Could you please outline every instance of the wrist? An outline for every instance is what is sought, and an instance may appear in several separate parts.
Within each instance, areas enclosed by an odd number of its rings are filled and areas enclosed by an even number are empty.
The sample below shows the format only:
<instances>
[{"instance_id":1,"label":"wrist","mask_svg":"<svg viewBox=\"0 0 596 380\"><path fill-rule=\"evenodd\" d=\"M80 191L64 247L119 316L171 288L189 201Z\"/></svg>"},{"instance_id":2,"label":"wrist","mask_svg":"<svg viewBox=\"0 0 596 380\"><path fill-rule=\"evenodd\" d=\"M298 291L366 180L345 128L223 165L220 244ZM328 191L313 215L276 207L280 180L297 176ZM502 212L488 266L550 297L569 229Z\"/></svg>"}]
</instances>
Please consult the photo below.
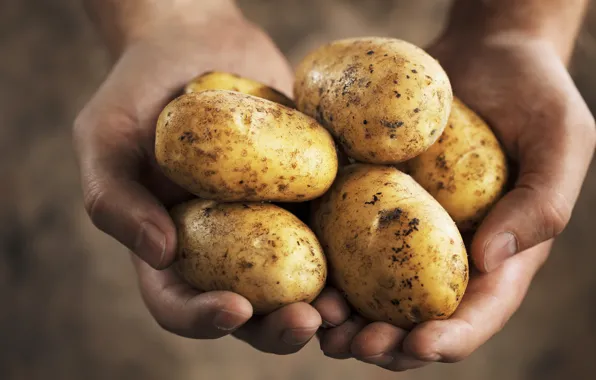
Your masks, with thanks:
<instances>
[{"instance_id":1,"label":"wrist","mask_svg":"<svg viewBox=\"0 0 596 380\"><path fill-rule=\"evenodd\" d=\"M443 45L454 50L465 49L472 49L480 47L508 48L517 48L541 45L553 50L560 59L567 64L573 50L574 44L560 41L548 34L535 31L529 31L517 29L485 30L473 30L451 29L446 31L437 40L436 45Z\"/></svg>"},{"instance_id":2,"label":"wrist","mask_svg":"<svg viewBox=\"0 0 596 380\"><path fill-rule=\"evenodd\" d=\"M451 12L449 22L443 38L460 41L467 41L473 43L481 42L504 44L523 44L529 41L549 44L554 48L563 61L568 61L573 49L580 25L586 8L587 0L471 0L456 0Z\"/></svg>"},{"instance_id":3,"label":"wrist","mask_svg":"<svg viewBox=\"0 0 596 380\"><path fill-rule=\"evenodd\" d=\"M531 45L535 46L539 44L545 46L547 45L554 49L552 40L544 36L534 33L529 33L518 30L502 30L489 32L484 30L472 30L468 29L465 33L463 29L448 29L436 39L433 45L433 49L437 49L453 51L477 51L482 48L492 47L495 48L518 48Z\"/></svg>"},{"instance_id":4,"label":"wrist","mask_svg":"<svg viewBox=\"0 0 596 380\"><path fill-rule=\"evenodd\" d=\"M192 33L202 33L216 23L238 23L244 19L234 0L175 0L166 2L146 0L135 0L124 2L117 0L87 0L86 4L91 17L93 18L111 53L114 57L118 57L127 47L141 40L149 40L162 37L166 35L180 35Z\"/></svg>"},{"instance_id":5,"label":"wrist","mask_svg":"<svg viewBox=\"0 0 596 380\"><path fill-rule=\"evenodd\" d=\"M158 35L171 30L176 31L183 30L189 32L195 30L199 32L203 29L214 23L238 20L242 18L242 14L236 6L234 1L230 0L175 0L177 1L158 2L159 4L147 8L132 18L123 33L123 45L128 45L140 40Z\"/></svg>"}]
</instances>

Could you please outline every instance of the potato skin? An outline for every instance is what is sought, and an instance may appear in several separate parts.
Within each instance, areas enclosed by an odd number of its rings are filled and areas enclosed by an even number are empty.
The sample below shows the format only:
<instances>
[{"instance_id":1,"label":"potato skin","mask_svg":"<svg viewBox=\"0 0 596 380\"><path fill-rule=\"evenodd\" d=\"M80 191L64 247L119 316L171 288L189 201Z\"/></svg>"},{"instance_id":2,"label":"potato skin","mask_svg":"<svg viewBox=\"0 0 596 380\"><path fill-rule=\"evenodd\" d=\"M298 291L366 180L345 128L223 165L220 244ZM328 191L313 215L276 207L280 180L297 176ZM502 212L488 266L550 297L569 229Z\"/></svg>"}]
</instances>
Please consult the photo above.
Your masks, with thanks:
<instances>
[{"instance_id":1,"label":"potato skin","mask_svg":"<svg viewBox=\"0 0 596 380\"><path fill-rule=\"evenodd\" d=\"M201 198L228 202L246 201L303 202L321 196L331 185L337 173L338 161L334 142L330 134L313 119L297 111L273 102L249 95L225 90L209 90L183 95L166 106L158 120L156 133L155 152L157 161L165 175L180 186Z\"/></svg>"},{"instance_id":2,"label":"potato skin","mask_svg":"<svg viewBox=\"0 0 596 380\"><path fill-rule=\"evenodd\" d=\"M448 212L463 233L475 229L491 207L502 195L508 179L508 169L506 156L498 140L484 120L457 98L455 97L447 127L435 144L422 154L407 162L405 166L407 172L435 198Z\"/></svg>"},{"instance_id":3,"label":"potato skin","mask_svg":"<svg viewBox=\"0 0 596 380\"><path fill-rule=\"evenodd\" d=\"M469 274L467 254L459 231L445 210L421 187L409 176L393 167L361 164L354 164L341 169L337 179L330 191L316 202L312 225L322 245L328 260L330 280L344 293L350 303L365 317L374 321L383 321L405 329L411 329L415 324L434 319L446 319L455 311L461 300L467 286Z\"/></svg>"},{"instance_id":4,"label":"potato skin","mask_svg":"<svg viewBox=\"0 0 596 380\"><path fill-rule=\"evenodd\" d=\"M271 204L251 203L219 203L212 201L195 199L174 207L171 214L177 229L177 257L176 266L181 276L193 286L202 291L226 290L240 294L251 302L255 314L267 314L282 306L297 302L312 302L321 291L326 281L327 270L326 261L319 243L314 234L306 225L289 212Z\"/></svg>"},{"instance_id":5,"label":"potato skin","mask_svg":"<svg viewBox=\"0 0 596 380\"><path fill-rule=\"evenodd\" d=\"M443 132L450 112L453 95L449 78L438 62L423 50L405 41L387 38L355 38L335 41L316 50L303 59L296 71L294 97L299 110L315 118L333 134L348 155L361 162L380 164L394 164L414 157L429 148Z\"/></svg>"},{"instance_id":6,"label":"potato skin","mask_svg":"<svg viewBox=\"0 0 596 380\"><path fill-rule=\"evenodd\" d=\"M271 87L257 81L231 73L223 72L214 71L204 73L196 77L185 86L184 92L188 94L208 90L227 90L239 92L255 96L275 102L291 108L295 108L294 102L285 95Z\"/></svg>"}]
</instances>

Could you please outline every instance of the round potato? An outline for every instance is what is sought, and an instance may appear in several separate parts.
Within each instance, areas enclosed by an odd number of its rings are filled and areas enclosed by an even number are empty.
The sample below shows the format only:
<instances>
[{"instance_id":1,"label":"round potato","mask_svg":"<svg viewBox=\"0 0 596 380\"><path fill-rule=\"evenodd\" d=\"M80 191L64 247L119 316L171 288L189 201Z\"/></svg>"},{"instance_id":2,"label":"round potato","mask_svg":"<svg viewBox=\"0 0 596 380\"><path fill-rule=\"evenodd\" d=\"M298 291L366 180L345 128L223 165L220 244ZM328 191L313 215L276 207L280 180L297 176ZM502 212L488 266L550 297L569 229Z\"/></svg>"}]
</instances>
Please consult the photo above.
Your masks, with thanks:
<instances>
[{"instance_id":1,"label":"round potato","mask_svg":"<svg viewBox=\"0 0 596 380\"><path fill-rule=\"evenodd\" d=\"M162 111L157 124L155 148L156 159L162 170L170 179L185 189L201 198L228 202L243 201L302 202L322 196L331 185L337 173L338 161L335 145L332 136L313 119L297 111L276 103L250 95L224 90L207 90L202 92L186 94L174 100Z\"/></svg>"},{"instance_id":2,"label":"round potato","mask_svg":"<svg viewBox=\"0 0 596 380\"><path fill-rule=\"evenodd\" d=\"M460 231L465 232L475 229L491 207L502 195L507 181L508 171L506 157L496 137L486 123L460 100L455 97L447 127L436 143L423 153L406 163L406 171L436 199L447 211L459 227Z\"/></svg>"},{"instance_id":3,"label":"round potato","mask_svg":"<svg viewBox=\"0 0 596 380\"><path fill-rule=\"evenodd\" d=\"M387 38L358 38L339 40L325 45L308 55L297 68L294 95L298 110L315 118L333 134L348 155L361 162L381 164L394 164L414 157L429 148L443 132L449 115L453 96L450 82L447 75L438 62L423 50L405 41Z\"/></svg>"},{"instance_id":4,"label":"round potato","mask_svg":"<svg viewBox=\"0 0 596 380\"><path fill-rule=\"evenodd\" d=\"M467 255L462 238L455 224L446 211L421 187L409 176L392 167L361 164L354 164L341 169L337 179L330 191L316 203L312 224L328 259L329 277L359 313L373 321L384 321L405 329L412 328L415 324L434 319L446 319L455 311L461 300L467 286L469 275Z\"/></svg>"},{"instance_id":5,"label":"round potato","mask_svg":"<svg viewBox=\"0 0 596 380\"><path fill-rule=\"evenodd\" d=\"M213 72L208 72L198 76L186 85L185 89L185 93L193 93L208 90L227 90L239 92L259 97L284 105L291 108L295 108L294 102L282 93L262 83L232 73L220 72L215 71Z\"/></svg>"},{"instance_id":6,"label":"round potato","mask_svg":"<svg viewBox=\"0 0 596 380\"><path fill-rule=\"evenodd\" d=\"M240 294L250 301L256 314L267 314L282 306L297 302L312 302L325 285L327 272L326 261L319 243L314 234L305 224L289 212L271 204L249 203L218 203L206 200L193 200L174 207L171 214L177 229L178 238L176 266L182 277L193 286L202 291L226 290Z\"/></svg>"}]
</instances>

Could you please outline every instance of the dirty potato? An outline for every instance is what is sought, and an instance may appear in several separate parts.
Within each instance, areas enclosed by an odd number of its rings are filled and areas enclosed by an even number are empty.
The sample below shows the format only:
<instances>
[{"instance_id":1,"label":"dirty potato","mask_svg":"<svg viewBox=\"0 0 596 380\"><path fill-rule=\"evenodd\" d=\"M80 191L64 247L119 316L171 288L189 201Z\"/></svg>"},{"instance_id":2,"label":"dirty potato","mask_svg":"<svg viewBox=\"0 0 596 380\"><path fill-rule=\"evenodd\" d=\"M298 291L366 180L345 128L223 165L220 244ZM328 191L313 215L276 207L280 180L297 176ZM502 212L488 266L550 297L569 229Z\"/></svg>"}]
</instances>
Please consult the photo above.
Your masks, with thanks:
<instances>
[{"instance_id":1,"label":"dirty potato","mask_svg":"<svg viewBox=\"0 0 596 380\"><path fill-rule=\"evenodd\" d=\"M209 90L183 95L167 105L161 114L157 124L155 148L156 159L162 170L170 179L188 191L202 198L221 201L254 201L303 202L322 196L331 185L338 169L338 160L334 142L330 134L313 119L297 111L276 103L250 95L224 90Z\"/></svg>"},{"instance_id":2,"label":"dirty potato","mask_svg":"<svg viewBox=\"0 0 596 380\"><path fill-rule=\"evenodd\" d=\"M257 203L218 203L214 201L194 200L173 207L171 214L177 229L178 238L176 266L181 276L193 286L202 291L226 290L240 294L251 302L255 314L267 314L282 306L297 302L311 302L320 292L325 284L327 272L326 261L319 243L314 234L307 226L292 214L274 205Z\"/></svg>"},{"instance_id":3,"label":"dirty potato","mask_svg":"<svg viewBox=\"0 0 596 380\"><path fill-rule=\"evenodd\" d=\"M399 327L408 329L421 322L436 319L446 319L456 310L466 289L469 275L467 255L461 236L455 224L444 209L421 187L409 176L392 167L361 164L354 164L341 169L337 179L330 191L315 204L312 226L322 245L329 263L329 276L357 311L370 320L387 322Z\"/></svg>"},{"instance_id":4,"label":"dirty potato","mask_svg":"<svg viewBox=\"0 0 596 380\"><path fill-rule=\"evenodd\" d=\"M486 123L460 100L455 97L447 127L436 143L423 153L405 164L406 171L436 199L447 210L462 232L473 230L503 193L508 178L508 169L505 155L496 137Z\"/></svg>"},{"instance_id":5,"label":"dirty potato","mask_svg":"<svg viewBox=\"0 0 596 380\"><path fill-rule=\"evenodd\" d=\"M316 50L307 56L297 68L294 92L294 97L299 110L315 118L333 134L348 155L361 162L381 164L394 164L414 157L429 148L443 132L449 115L453 96L450 82L447 75L438 62L423 50L410 43L401 40L386 38L355 38L335 41Z\"/></svg>"},{"instance_id":6,"label":"dirty potato","mask_svg":"<svg viewBox=\"0 0 596 380\"><path fill-rule=\"evenodd\" d=\"M259 97L278 103L291 108L295 108L294 102L282 93L260 82L231 73L221 72L213 71L215 72L208 72L198 76L186 85L185 89L185 93L193 93L208 90L227 90L239 92Z\"/></svg>"}]
</instances>

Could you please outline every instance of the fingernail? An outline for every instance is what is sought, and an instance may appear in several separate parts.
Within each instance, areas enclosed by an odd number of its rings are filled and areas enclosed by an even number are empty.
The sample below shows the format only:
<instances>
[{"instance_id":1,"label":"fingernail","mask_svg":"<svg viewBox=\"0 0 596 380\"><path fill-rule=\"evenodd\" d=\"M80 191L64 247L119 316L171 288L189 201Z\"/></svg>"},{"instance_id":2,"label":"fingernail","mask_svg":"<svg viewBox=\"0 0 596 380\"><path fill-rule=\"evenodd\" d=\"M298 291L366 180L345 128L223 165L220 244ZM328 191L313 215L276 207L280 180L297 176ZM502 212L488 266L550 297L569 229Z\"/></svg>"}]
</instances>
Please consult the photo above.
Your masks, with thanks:
<instances>
[{"instance_id":1,"label":"fingernail","mask_svg":"<svg viewBox=\"0 0 596 380\"><path fill-rule=\"evenodd\" d=\"M321 325L321 328L326 329L337 327L337 326L329 322L325 321L323 321Z\"/></svg>"},{"instance_id":2,"label":"fingernail","mask_svg":"<svg viewBox=\"0 0 596 380\"><path fill-rule=\"evenodd\" d=\"M377 365L382 366L388 365L394 361L394 357L391 355L386 353L383 353L376 355L362 358L361 360L368 363Z\"/></svg>"},{"instance_id":3,"label":"fingernail","mask_svg":"<svg viewBox=\"0 0 596 380\"><path fill-rule=\"evenodd\" d=\"M422 356L421 353L416 353L412 352L411 347L407 345L404 345L403 350L403 355L404 359L410 361L437 362L442 360L442 356L438 353L442 350L441 342L444 341L444 333L440 332L435 333L435 338L430 344L436 351L425 352ZM446 348L449 349L449 346Z\"/></svg>"},{"instance_id":4,"label":"fingernail","mask_svg":"<svg viewBox=\"0 0 596 380\"><path fill-rule=\"evenodd\" d=\"M514 235L508 232L504 232L497 235L490 240L486 246L484 252L485 262L484 262L486 271L489 272L497 268L508 258L514 255L517 251L517 241Z\"/></svg>"},{"instance_id":5,"label":"fingernail","mask_svg":"<svg viewBox=\"0 0 596 380\"><path fill-rule=\"evenodd\" d=\"M310 340L317 330L312 328L307 328L305 329L290 329L285 331L282 336L282 340L289 345L301 345L306 343Z\"/></svg>"},{"instance_id":6,"label":"fingernail","mask_svg":"<svg viewBox=\"0 0 596 380\"><path fill-rule=\"evenodd\" d=\"M150 265L155 268L160 268L165 252L166 244L166 239L164 233L153 224L149 222L143 222L142 224L135 243L134 252L138 255Z\"/></svg>"},{"instance_id":7,"label":"fingernail","mask_svg":"<svg viewBox=\"0 0 596 380\"><path fill-rule=\"evenodd\" d=\"M226 310L220 310L215 316L213 320L213 325L217 328L224 331L229 331L234 330L241 326L248 318L244 315Z\"/></svg>"}]
</instances>

